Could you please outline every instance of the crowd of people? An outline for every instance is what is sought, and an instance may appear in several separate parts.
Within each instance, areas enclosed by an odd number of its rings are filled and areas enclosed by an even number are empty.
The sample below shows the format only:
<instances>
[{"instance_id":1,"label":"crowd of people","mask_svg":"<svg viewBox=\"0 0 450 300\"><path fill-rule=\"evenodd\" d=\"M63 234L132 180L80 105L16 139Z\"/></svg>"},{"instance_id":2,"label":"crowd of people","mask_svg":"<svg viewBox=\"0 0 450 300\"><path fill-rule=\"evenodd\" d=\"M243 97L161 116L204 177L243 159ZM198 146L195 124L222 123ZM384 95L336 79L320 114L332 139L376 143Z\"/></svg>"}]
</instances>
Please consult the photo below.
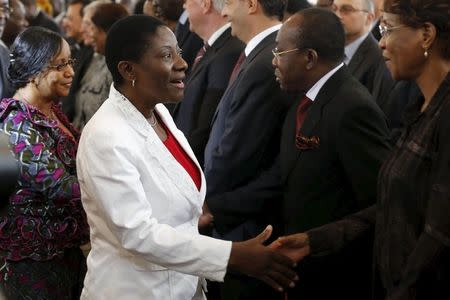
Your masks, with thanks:
<instances>
[{"instance_id":1,"label":"crowd of people","mask_svg":"<svg viewBox=\"0 0 450 300\"><path fill-rule=\"evenodd\" d=\"M0 0L0 132L9 150L0 154L16 158L17 173L0 165L2 199L0 206L0 294L7 299L202 299L225 300L278 299L366 299L413 300L450 298L450 53L450 4L448 0L319 0L313 5L304 0L70 0Z\"/></svg>"}]
</instances>

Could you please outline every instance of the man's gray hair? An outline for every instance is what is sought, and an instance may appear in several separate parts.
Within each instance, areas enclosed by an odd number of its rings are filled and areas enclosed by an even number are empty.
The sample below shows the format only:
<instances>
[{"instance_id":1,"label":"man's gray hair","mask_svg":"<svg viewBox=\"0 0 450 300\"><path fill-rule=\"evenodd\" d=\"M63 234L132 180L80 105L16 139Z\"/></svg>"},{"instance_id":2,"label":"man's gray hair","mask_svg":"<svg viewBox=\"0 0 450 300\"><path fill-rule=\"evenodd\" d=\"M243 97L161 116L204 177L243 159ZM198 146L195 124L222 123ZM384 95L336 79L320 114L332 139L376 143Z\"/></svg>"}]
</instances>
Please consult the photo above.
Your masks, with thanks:
<instances>
[{"instance_id":1,"label":"man's gray hair","mask_svg":"<svg viewBox=\"0 0 450 300\"><path fill-rule=\"evenodd\" d=\"M225 1L223 0L212 0L212 3L214 8L217 12L221 13L222 10L224 6Z\"/></svg>"},{"instance_id":2,"label":"man's gray hair","mask_svg":"<svg viewBox=\"0 0 450 300\"><path fill-rule=\"evenodd\" d=\"M362 0L363 8L364 9L373 14L375 9L374 6L373 0Z\"/></svg>"}]
</instances>

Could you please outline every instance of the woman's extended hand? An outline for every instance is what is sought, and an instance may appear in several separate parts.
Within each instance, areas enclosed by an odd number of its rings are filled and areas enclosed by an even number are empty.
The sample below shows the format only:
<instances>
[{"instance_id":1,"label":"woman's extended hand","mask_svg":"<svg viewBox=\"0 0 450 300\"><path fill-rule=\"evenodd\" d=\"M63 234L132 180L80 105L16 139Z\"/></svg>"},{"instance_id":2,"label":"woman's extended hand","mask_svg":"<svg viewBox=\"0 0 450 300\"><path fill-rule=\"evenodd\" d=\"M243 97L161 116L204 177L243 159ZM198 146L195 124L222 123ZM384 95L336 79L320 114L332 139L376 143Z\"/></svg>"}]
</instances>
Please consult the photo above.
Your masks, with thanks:
<instances>
[{"instance_id":1,"label":"woman's extended hand","mask_svg":"<svg viewBox=\"0 0 450 300\"><path fill-rule=\"evenodd\" d=\"M310 254L310 250L308 234L304 233L292 234L294 235L284 236L279 238L275 241L271 243L268 247L288 257L294 261L298 262L306 256Z\"/></svg>"},{"instance_id":2,"label":"woman's extended hand","mask_svg":"<svg viewBox=\"0 0 450 300\"><path fill-rule=\"evenodd\" d=\"M298 277L292 269L294 266L294 261L270 248L262 244L269 238L272 233L272 227L270 224L264 231L255 238L242 242L233 242L228 268L259 279L265 282L280 292L287 287L294 287Z\"/></svg>"}]
</instances>

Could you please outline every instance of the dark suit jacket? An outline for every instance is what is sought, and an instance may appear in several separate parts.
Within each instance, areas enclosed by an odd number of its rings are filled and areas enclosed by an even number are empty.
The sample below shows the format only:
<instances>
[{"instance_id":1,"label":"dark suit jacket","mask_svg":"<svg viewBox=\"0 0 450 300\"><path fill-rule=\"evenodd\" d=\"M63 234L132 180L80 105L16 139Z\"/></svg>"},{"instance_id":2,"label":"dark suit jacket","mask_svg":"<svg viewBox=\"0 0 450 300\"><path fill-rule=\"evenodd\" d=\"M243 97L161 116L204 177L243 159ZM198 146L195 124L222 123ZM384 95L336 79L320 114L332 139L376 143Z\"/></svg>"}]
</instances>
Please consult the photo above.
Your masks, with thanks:
<instances>
[{"instance_id":1,"label":"dark suit jacket","mask_svg":"<svg viewBox=\"0 0 450 300\"><path fill-rule=\"evenodd\" d=\"M254 236L266 225L271 222L272 210L271 206L275 204L274 199L280 198L279 179L265 175L275 162L279 152L279 140L282 121L284 118L286 109L283 103L289 97L280 90L279 84L275 80L274 71L271 63L273 56L271 51L275 46L276 31L265 38L250 54L243 62L236 79L230 83L221 100L215 115L209 140L205 150L205 172L207 183L207 194L206 201L215 218L215 228L219 238L231 240L242 240Z\"/></svg>"},{"instance_id":2,"label":"dark suit jacket","mask_svg":"<svg viewBox=\"0 0 450 300\"><path fill-rule=\"evenodd\" d=\"M187 75L191 69L197 53L203 45L203 41L198 35L193 32L189 31L189 19L184 24L178 23L175 32L179 47L183 50L183 58L188 64L188 66Z\"/></svg>"},{"instance_id":3,"label":"dark suit jacket","mask_svg":"<svg viewBox=\"0 0 450 300\"><path fill-rule=\"evenodd\" d=\"M82 46L77 53L76 61L75 72L72 82L71 89L70 87L69 95L62 99L62 108L68 119L72 122L75 115L75 95L80 87L80 84L86 70L90 63L93 56L94 52L92 48L87 46Z\"/></svg>"},{"instance_id":4,"label":"dark suit jacket","mask_svg":"<svg viewBox=\"0 0 450 300\"><path fill-rule=\"evenodd\" d=\"M300 151L295 145L295 123L297 104L292 105L287 115L282 131L280 156L282 181L284 191L283 212L286 234L302 232L333 221L372 205L376 200L376 185L378 171L390 148L387 125L384 115L363 86L353 78L344 65L323 86L310 108L300 131L303 136L310 137L317 136L320 141L318 147ZM291 299L370 299L372 236L354 243L338 254L321 257L308 257L300 263L298 273L301 277Z\"/></svg>"},{"instance_id":5,"label":"dark suit jacket","mask_svg":"<svg viewBox=\"0 0 450 300\"><path fill-rule=\"evenodd\" d=\"M244 47L244 44L236 38L231 36L231 29L228 29L221 35L207 51L194 70L193 69L186 81L185 95L182 102L178 104L174 112L174 119L177 126L186 136L199 162L203 167L204 153L205 147L208 140L211 128L211 121L220 100L227 87L229 79L235 63Z\"/></svg>"},{"instance_id":6,"label":"dark suit jacket","mask_svg":"<svg viewBox=\"0 0 450 300\"><path fill-rule=\"evenodd\" d=\"M378 43L370 33L360 46L350 61L348 67L349 71L366 87L380 107L383 108L388 99L388 96L394 85L394 82L382 56L381 50L378 45Z\"/></svg>"}]
</instances>

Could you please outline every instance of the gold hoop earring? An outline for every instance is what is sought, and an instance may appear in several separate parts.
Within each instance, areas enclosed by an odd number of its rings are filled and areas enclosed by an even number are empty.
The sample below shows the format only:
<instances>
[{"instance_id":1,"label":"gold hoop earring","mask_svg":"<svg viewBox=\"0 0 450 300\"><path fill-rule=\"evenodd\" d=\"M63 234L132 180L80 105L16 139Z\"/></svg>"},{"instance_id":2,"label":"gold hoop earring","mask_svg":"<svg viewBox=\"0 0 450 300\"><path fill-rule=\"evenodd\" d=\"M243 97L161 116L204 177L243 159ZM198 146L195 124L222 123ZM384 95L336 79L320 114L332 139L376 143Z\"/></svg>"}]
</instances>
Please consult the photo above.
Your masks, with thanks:
<instances>
[{"instance_id":1,"label":"gold hoop earring","mask_svg":"<svg viewBox=\"0 0 450 300\"><path fill-rule=\"evenodd\" d=\"M133 79L132 82L132 87L135 87L135 79Z\"/></svg>"}]
</instances>

